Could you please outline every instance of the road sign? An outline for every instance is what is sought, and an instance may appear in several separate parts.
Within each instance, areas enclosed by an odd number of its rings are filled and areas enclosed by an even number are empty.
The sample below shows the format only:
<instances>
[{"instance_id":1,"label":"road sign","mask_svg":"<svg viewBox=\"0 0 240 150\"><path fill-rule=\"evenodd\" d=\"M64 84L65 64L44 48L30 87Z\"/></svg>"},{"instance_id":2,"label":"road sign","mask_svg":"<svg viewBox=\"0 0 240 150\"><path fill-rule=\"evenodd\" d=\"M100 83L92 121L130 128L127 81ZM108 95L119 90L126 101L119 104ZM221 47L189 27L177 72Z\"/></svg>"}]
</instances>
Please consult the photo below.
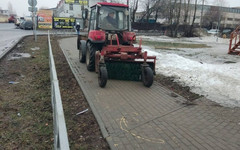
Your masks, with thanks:
<instances>
[{"instance_id":1,"label":"road sign","mask_svg":"<svg viewBox=\"0 0 240 150\"><path fill-rule=\"evenodd\" d=\"M28 4L33 7L35 7L37 4L37 0L28 0Z\"/></svg>"},{"instance_id":2,"label":"road sign","mask_svg":"<svg viewBox=\"0 0 240 150\"><path fill-rule=\"evenodd\" d=\"M28 11L33 12L37 12L38 8L37 10L37 7L28 7Z\"/></svg>"}]
</instances>

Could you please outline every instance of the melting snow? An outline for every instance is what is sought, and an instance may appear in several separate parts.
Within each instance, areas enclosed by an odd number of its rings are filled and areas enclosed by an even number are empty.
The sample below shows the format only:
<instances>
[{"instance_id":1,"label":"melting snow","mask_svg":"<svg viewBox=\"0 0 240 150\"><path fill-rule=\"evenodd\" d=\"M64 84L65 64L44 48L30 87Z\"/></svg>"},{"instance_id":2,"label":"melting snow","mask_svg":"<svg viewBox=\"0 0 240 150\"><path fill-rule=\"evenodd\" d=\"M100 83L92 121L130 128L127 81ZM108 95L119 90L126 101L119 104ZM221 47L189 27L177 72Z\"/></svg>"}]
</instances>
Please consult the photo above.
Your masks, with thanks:
<instances>
[{"instance_id":1,"label":"melting snow","mask_svg":"<svg viewBox=\"0 0 240 150\"><path fill-rule=\"evenodd\" d=\"M240 57L233 55L228 55L227 53L229 40L220 38L216 41L216 37L191 38L187 38L175 39L167 37L148 37L144 36L145 40L163 41L174 42L205 43L212 48L192 49L182 48L178 51L161 49L159 50L154 49L153 47L143 46L143 50L147 50L149 55L157 55L156 73L162 74L166 76L171 76L175 77L175 81L183 85L190 87L191 91L205 96L211 100L216 102L224 106L233 107L240 107ZM228 61L236 63L224 63Z\"/></svg>"}]
</instances>

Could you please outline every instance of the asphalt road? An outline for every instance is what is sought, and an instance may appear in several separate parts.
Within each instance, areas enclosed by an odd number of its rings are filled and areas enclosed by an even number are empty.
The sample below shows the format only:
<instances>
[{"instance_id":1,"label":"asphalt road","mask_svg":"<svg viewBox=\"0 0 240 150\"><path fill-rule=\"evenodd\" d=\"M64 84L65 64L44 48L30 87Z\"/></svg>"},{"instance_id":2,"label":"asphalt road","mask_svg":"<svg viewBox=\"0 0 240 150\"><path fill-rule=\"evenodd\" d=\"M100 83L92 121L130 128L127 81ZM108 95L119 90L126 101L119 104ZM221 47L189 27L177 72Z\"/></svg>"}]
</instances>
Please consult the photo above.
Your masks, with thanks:
<instances>
[{"instance_id":1,"label":"asphalt road","mask_svg":"<svg viewBox=\"0 0 240 150\"><path fill-rule=\"evenodd\" d=\"M17 28L16 27L13 23L0 23L0 58L1 58L3 54L10 50L12 46L16 44L21 38L27 35L33 35L33 30L24 30ZM47 31L43 31L39 32L36 33L40 34L47 33L45 32Z\"/></svg>"},{"instance_id":2,"label":"asphalt road","mask_svg":"<svg viewBox=\"0 0 240 150\"><path fill-rule=\"evenodd\" d=\"M11 47L17 43L20 38L26 35L28 35L33 34L32 30L27 30L17 29L13 23L0 23L0 52L0 56L1 56L5 53L10 50Z\"/></svg>"}]
</instances>

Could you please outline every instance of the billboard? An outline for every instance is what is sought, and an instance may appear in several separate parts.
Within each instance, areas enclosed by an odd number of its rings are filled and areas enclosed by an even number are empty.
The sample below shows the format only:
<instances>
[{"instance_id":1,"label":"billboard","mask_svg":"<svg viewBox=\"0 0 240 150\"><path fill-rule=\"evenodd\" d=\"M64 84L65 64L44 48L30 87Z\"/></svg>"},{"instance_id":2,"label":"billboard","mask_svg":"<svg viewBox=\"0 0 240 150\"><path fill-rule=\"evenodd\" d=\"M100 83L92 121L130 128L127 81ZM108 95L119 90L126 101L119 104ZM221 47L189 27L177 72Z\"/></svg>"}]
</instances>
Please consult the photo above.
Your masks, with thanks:
<instances>
[{"instance_id":1,"label":"billboard","mask_svg":"<svg viewBox=\"0 0 240 150\"><path fill-rule=\"evenodd\" d=\"M88 0L65 0L65 3L68 4L77 4L84 5L88 5Z\"/></svg>"},{"instance_id":2,"label":"billboard","mask_svg":"<svg viewBox=\"0 0 240 150\"><path fill-rule=\"evenodd\" d=\"M74 28L75 24L75 18L67 18L59 17L55 17L53 18L54 28L61 29L70 29Z\"/></svg>"},{"instance_id":3,"label":"billboard","mask_svg":"<svg viewBox=\"0 0 240 150\"><path fill-rule=\"evenodd\" d=\"M37 13L38 19L38 28L43 29L52 29L52 20L53 12L52 10L42 9L43 10L39 10Z\"/></svg>"}]
</instances>

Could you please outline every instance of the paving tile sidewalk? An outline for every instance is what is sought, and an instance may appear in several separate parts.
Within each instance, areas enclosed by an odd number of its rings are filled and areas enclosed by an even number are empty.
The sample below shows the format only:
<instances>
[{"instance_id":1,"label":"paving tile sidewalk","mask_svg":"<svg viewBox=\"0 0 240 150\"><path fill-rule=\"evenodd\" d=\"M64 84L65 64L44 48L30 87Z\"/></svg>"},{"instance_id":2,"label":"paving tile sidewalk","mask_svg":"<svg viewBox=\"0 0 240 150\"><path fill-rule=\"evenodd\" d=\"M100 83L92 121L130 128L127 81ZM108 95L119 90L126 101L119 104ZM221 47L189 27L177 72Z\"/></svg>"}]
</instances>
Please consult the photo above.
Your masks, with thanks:
<instances>
[{"instance_id":1,"label":"paving tile sidewalk","mask_svg":"<svg viewBox=\"0 0 240 150\"><path fill-rule=\"evenodd\" d=\"M110 144L111 149L117 149L121 150L130 149L136 150L143 149L218 149L240 149L240 108L229 108L221 107L212 102L203 98L196 101L194 105L185 105L186 100L182 96L174 97L170 96L172 92L161 85L155 82L151 88L144 87L141 82L122 81L114 80L108 80L106 88L99 88L97 80L97 74L93 72L87 72L85 64L81 64L78 59L78 51L76 47L76 38L62 39L59 43L68 61L71 68L83 91L96 117L104 136Z\"/></svg>"}]
</instances>

